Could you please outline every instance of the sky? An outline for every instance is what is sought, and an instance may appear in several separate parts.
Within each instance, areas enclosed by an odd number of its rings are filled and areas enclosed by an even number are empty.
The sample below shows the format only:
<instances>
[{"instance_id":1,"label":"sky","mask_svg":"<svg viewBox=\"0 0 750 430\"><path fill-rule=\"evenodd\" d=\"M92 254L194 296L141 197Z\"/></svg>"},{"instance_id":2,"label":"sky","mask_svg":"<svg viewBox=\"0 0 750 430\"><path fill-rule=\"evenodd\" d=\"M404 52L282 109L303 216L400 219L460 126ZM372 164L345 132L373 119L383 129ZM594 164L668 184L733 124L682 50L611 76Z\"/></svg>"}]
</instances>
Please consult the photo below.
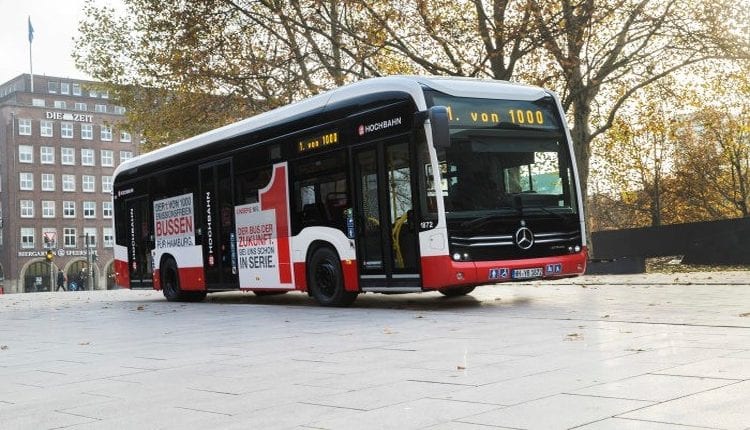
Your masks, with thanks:
<instances>
[{"instance_id":1,"label":"sky","mask_svg":"<svg viewBox=\"0 0 750 430\"><path fill-rule=\"evenodd\" d=\"M66 78L91 79L88 75L76 69L71 55L73 48L73 37L77 35L78 22L83 18L82 10L86 0L0 0L0 84L21 74L30 72L28 30L29 16L34 30L32 46L33 74L38 75L48 75ZM98 4L107 3L117 3L117 1L98 0Z\"/></svg>"}]
</instances>

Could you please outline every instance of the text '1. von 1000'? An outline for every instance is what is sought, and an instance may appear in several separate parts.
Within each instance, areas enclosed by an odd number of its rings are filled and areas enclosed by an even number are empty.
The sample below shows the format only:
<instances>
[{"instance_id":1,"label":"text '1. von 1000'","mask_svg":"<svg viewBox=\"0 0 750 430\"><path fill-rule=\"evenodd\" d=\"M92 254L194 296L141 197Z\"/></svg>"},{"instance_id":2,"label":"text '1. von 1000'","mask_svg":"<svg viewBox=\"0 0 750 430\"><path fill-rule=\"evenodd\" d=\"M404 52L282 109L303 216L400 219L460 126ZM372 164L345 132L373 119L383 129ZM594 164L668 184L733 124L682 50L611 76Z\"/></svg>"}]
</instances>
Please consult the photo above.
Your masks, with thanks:
<instances>
[{"instance_id":1,"label":"text '1. von 1000'","mask_svg":"<svg viewBox=\"0 0 750 430\"><path fill-rule=\"evenodd\" d=\"M336 131L330 131L325 133L319 134L305 139L301 139L298 143L298 152L300 153L319 150L339 143L338 132Z\"/></svg>"}]
</instances>

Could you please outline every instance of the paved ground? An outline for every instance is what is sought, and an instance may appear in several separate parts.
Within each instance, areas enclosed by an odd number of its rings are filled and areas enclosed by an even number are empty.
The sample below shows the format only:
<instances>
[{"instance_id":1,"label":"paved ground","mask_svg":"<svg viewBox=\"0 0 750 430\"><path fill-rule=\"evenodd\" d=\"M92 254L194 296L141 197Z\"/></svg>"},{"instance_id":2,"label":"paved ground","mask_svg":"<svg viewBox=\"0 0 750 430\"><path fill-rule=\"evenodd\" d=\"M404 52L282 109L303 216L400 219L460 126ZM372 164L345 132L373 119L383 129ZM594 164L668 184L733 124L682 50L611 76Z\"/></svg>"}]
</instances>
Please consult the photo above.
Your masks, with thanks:
<instances>
[{"instance_id":1,"label":"paved ground","mask_svg":"<svg viewBox=\"0 0 750 430\"><path fill-rule=\"evenodd\" d=\"M199 304L168 304L158 293L129 291L0 295L0 429L148 429L152 428L197 429L490 429L627 429L670 430L750 428L750 272L683 275L587 277L552 283L530 283L478 288L470 298L446 299L437 294L384 296L367 294L348 309L321 309L303 294L259 298L250 294L226 293Z\"/></svg>"}]
</instances>

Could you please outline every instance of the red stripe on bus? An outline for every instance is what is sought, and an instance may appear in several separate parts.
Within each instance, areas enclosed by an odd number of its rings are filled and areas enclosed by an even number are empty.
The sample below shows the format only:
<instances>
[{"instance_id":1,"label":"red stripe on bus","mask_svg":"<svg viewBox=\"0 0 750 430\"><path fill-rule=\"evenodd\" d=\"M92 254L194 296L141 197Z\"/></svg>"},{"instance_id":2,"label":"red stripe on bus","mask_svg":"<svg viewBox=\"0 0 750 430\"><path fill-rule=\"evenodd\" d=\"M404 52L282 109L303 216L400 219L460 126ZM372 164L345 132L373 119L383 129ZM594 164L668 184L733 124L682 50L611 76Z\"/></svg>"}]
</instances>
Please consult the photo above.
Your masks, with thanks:
<instances>
[{"instance_id":1,"label":"red stripe on bus","mask_svg":"<svg viewBox=\"0 0 750 430\"><path fill-rule=\"evenodd\" d=\"M549 257L518 260L484 261L476 262L460 262L454 261L448 256L421 257L422 269L423 289L437 289L451 286L470 285L478 285L496 283L512 280L510 276L511 271L515 269L536 268L544 268L548 264L562 264L561 271L551 276L543 276L547 278L553 278L580 275L585 272L587 256L586 248L580 253ZM507 269L507 278L489 279L490 269Z\"/></svg>"},{"instance_id":2,"label":"red stripe on bus","mask_svg":"<svg viewBox=\"0 0 750 430\"><path fill-rule=\"evenodd\" d=\"M206 289L204 268L200 267L190 267L186 268L178 268L178 274L180 282L180 289L186 291L202 291ZM160 281L160 276L159 269L155 269L153 276L153 285L155 290L161 290L162 288Z\"/></svg>"},{"instance_id":3,"label":"red stripe on bus","mask_svg":"<svg viewBox=\"0 0 750 430\"><path fill-rule=\"evenodd\" d=\"M275 215L279 261L279 279L281 284L288 284L292 283L292 266L290 250L290 230L288 222L289 216L288 200L287 196L288 190L286 164L275 167L273 178L273 182L267 190L261 194L260 198L262 210L275 209Z\"/></svg>"},{"instance_id":4,"label":"red stripe on bus","mask_svg":"<svg viewBox=\"0 0 750 430\"><path fill-rule=\"evenodd\" d=\"M129 274L129 269L127 261L116 260L114 261L115 279L115 283L118 287L123 288L131 288Z\"/></svg>"},{"instance_id":5,"label":"red stripe on bus","mask_svg":"<svg viewBox=\"0 0 750 430\"><path fill-rule=\"evenodd\" d=\"M345 290L353 292L355 291L359 291L358 279L359 279L357 264L357 260L342 260L341 265L343 273Z\"/></svg>"},{"instance_id":6,"label":"red stripe on bus","mask_svg":"<svg viewBox=\"0 0 750 430\"><path fill-rule=\"evenodd\" d=\"M307 291L306 272L306 264L303 262L295 262L294 265L295 285L295 289L302 291Z\"/></svg>"},{"instance_id":7,"label":"red stripe on bus","mask_svg":"<svg viewBox=\"0 0 750 430\"><path fill-rule=\"evenodd\" d=\"M187 291L202 291L206 289L205 279L205 275L203 267L187 267L178 269L180 281L180 289Z\"/></svg>"}]
</instances>

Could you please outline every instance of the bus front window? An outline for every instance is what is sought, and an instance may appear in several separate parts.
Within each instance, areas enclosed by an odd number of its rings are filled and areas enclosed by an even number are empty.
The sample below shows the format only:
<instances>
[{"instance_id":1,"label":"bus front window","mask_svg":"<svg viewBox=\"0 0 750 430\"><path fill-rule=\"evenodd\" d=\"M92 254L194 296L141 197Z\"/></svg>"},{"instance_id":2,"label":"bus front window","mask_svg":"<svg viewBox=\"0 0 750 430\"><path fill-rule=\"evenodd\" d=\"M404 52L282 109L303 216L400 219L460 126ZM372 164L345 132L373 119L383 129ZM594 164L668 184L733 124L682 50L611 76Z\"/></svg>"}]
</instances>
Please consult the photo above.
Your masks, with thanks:
<instances>
[{"instance_id":1,"label":"bus front window","mask_svg":"<svg viewBox=\"0 0 750 430\"><path fill-rule=\"evenodd\" d=\"M504 216L542 214L548 216L553 212L559 215L574 215L578 210L574 175L570 152L551 96L534 101L525 101L460 98L435 94L433 98L434 104L447 106L450 131L450 146L437 149L441 178L441 187L448 219L468 219L493 215ZM428 195L432 194L428 183Z\"/></svg>"},{"instance_id":2,"label":"bus front window","mask_svg":"<svg viewBox=\"0 0 750 430\"><path fill-rule=\"evenodd\" d=\"M462 216L472 212L492 210L516 210L520 207L575 210L575 202L572 186L572 173L565 159L564 145L556 139L522 139L506 137L485 137L479 138L453 138L449 148L438 153L441 164L441 172L444 176L443 192L449 217Z\"/></svg>"}]
</instances>

